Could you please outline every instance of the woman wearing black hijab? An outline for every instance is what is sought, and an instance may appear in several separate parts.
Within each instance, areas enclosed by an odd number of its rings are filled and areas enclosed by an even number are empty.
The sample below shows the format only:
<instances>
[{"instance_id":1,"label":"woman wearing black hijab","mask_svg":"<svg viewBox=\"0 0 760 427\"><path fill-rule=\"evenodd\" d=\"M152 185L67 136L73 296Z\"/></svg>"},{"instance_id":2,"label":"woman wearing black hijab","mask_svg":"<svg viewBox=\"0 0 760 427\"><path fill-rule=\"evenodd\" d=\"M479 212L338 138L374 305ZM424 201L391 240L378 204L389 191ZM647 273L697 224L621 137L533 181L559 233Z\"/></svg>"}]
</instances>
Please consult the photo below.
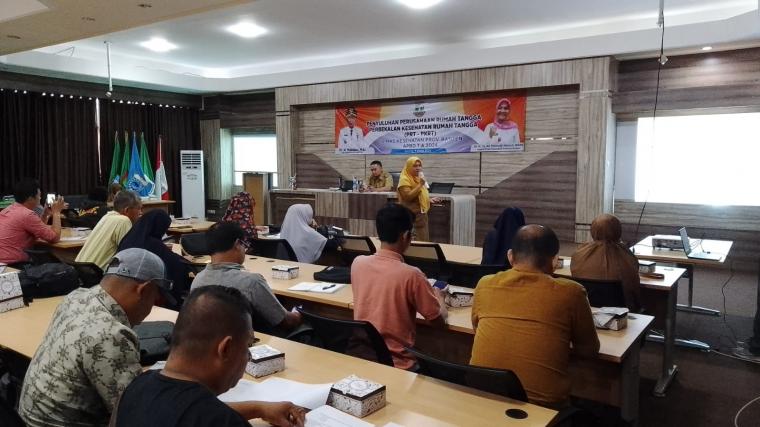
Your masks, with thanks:
<instances>
[{"instance_id":1,"label":"woman wearing black hijab","mask_svg":"<svg viewBox=\"0 0 760 427\"><path fill-rule=\"evenodd\" d=\"M190 288L190 281L188 275L190 271L190 266L181 256L171 251L162 240L171 223L171 218L164 210L156 209L143 214L122 240L118 248L119 251L130 248L139 248L147 250L160 257L165 264L166 272L166 278L173 281L172 293L177 301L182 301L183 294Z\"/></svg>"},{"instance_id":2,"label":"woman wearing black hijab","mask_svg":"<svg viewBox=\"0 0 760 427\"><path fill-rule=\"evenodd\" d=\"M482 255L481 265L504 265L508 264L507 257L507 252L511 247L512 241L518 229L526 224L523 213L519 208L507 208L500 215L494 225L494 229L488 232L485 238Z\"/></svg>"}]
</instances>

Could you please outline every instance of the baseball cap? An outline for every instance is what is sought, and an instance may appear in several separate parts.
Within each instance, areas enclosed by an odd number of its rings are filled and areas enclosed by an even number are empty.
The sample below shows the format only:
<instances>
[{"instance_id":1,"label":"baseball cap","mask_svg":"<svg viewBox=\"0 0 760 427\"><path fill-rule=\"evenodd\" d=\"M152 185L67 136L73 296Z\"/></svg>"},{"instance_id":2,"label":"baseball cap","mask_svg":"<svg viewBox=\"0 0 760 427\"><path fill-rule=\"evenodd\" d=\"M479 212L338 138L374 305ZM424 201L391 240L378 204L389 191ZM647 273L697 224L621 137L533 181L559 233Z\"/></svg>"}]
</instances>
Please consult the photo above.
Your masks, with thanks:
<instances>
[{"instance_id":1,"label":"baseball cap","mask_svg":"<svg viewBox=\"0 0 760 427\"><path fill-rule=\"evenodd\" d=\"M142 282L151 282L157 286L162 296L166 299L169 304L175 305L177 302L170 292L174 284L169 280L165 280L165 267L163 261L156 255L144 249L138 248L130 248L118 252L111 260L104 274L105 275L111 274L133 279Z\"/></svg>"}]
</instances>

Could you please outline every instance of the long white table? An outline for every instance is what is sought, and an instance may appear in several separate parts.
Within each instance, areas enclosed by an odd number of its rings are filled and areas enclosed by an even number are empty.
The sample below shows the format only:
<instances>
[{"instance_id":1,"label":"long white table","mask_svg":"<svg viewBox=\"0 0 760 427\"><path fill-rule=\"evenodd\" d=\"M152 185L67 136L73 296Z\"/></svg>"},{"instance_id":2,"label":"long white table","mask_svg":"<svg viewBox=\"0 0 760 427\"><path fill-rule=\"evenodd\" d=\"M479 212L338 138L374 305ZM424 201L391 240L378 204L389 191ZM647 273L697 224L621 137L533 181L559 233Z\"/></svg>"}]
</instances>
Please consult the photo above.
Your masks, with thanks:
<instances>
[{"instance_id":1,"label":"long white table","mask_svg":"<svg viewBox=\"0 0 760 427\"><path fill-rule=\"evenodd\" d=\"M363 419L379 426L392 422L405 426L458 426L467 425L490 426L500 425L521 427L526 426L535 427L548 425L557 414L553 410L487 393L341 354L258 333L262 343L273 346L286 354L286 369L275 376L305 383L332 383L354 373L387 386L387 406ZM30 359L41 342L53 314L62 297L35 300L27 307L0 314L0 345ZM155 307L145 321L162 320L176 321L177 312ZM523 420L509 418L504 414L507 409L521 409L529 416ZM255 379L246 375L248 380L259 381L267 378Z\"/></svg>"}]
</instances>

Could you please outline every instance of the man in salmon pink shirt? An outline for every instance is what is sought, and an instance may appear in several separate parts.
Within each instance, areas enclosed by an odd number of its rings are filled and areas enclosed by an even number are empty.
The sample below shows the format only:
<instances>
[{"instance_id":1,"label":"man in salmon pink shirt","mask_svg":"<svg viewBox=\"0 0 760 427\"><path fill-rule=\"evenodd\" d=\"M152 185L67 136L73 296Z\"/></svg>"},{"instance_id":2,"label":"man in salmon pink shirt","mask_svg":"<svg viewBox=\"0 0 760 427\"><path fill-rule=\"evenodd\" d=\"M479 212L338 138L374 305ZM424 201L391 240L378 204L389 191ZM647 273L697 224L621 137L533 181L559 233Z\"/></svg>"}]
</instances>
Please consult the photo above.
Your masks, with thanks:
<instances>
[{"instance_id":1,"label":"man in salmon pink shirt","mask_svg":"<svg viewBox=\"0 0 760 427\"><path fill-rule=\"evenodd\" d=\"M445 326L447 313L443 298L445 294L437 288L433 288L419 269L404 263L403 254L411 244L414 215L409 209L397 204L389 204L378 211L376 218L376 226L381 246L375 255L357 257L353 262L351 270L351 280L354 298L354 319L370 322L382 335L391 353L395 367L403 369L416 371L418 366L414 357L403 349L405 347L414 347L416 332L415 320L418 312L435 326Z\"/></svg>"},{"instance_id":2,"label":"man in salmon pink shirt","mask_svg":"<svg viewBox=\"0 0 760 427\"><path fill-rule=\"evenodd\" d=\"M0 211L0 263L11 264L21 264L27 262L29 258L24 250L32 247L37 239L53 243L59 241L61 233L61 221L60 214L65 205L63 198L59 197L51 204L50 209L52 213L52 226L47 226L34 211L40 204L41 194L39 184L35 179L26 178L18 182L14 188L14 198L16 203Z\"/></svg>"}]
</instances>

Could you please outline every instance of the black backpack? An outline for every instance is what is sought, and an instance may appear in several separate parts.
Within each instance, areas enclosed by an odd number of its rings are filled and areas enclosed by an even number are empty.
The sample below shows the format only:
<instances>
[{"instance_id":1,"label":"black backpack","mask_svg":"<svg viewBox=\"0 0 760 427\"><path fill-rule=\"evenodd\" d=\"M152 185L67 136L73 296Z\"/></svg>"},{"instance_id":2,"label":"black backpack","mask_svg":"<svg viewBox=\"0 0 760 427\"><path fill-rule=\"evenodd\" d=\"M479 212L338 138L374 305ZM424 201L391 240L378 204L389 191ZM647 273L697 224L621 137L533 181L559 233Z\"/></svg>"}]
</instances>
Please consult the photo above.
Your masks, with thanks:
<instances>
[{"instance_id":1,"label":"black backpack","mask_svg":"<svg viewBox=\"0 0 760 427\"><path fill-rule=\"evenodd\" d=\"M140 362L142 366L151 365L158 361L166 360L169 354L171 339L174 323L167 321L150 321L135 325L134 330L139 339L140 345Z\"/></svg>"},{"instance_id":2,"label":"black backpack","mask_svg":"<svg viewBox=\"0 0 760 427\"><path fill-rule=\"evenodd\" d=\"M77 272L72 266L61 263L47 263L42 265L29 266L19 273L19 279L24 297L25 301L30 301L35 298L42 298L65 295L79 287L79 278Z\"/></svg>"},{"instance_id":3,"label":"black backpack","mask_svg":"<svg viewBox=\"0 0 760 427\"><path fill-rule=\"evenodd\" d=\"M334 283L351 284L351 272L350 267L345 267L331 266L324 269L313 274L314 279L317 280L327 282Z\"/></svg>"}]
</instances>

